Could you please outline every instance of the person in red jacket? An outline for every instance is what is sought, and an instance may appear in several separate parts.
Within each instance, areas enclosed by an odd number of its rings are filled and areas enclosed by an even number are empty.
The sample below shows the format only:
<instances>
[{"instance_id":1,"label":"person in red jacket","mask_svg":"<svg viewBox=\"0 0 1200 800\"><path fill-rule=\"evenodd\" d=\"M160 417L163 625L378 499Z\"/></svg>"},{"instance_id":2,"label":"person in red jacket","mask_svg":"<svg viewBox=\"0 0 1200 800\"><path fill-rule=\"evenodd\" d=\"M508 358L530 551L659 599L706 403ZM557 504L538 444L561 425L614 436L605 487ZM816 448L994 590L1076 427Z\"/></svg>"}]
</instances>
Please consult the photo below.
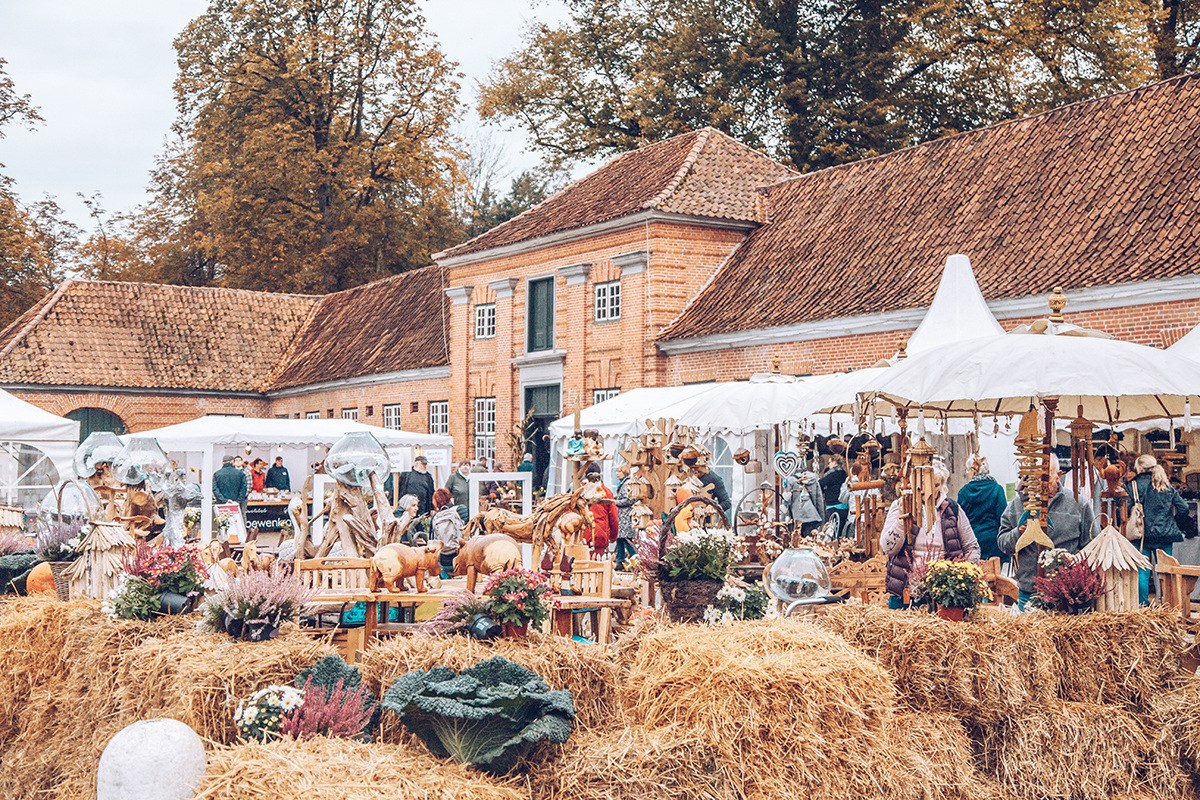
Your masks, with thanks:
<instances>
[{"instance_id":1,"label":"person in red jacket","mask_svg":"<svg viewBox=\"0 0 1200 800\"><path fill-rule=\"evenodd\" d=\"M605 499L595 502L590 506L594 519L591 543L593 556L598 560L602 557L610 543L616 540L619 528L617 509L613 501L614 496L612 491L602 483L600 466L594 463L588 467L584 478L584 482L598 484L601 489Z\"/></svg>"}]
</instances>

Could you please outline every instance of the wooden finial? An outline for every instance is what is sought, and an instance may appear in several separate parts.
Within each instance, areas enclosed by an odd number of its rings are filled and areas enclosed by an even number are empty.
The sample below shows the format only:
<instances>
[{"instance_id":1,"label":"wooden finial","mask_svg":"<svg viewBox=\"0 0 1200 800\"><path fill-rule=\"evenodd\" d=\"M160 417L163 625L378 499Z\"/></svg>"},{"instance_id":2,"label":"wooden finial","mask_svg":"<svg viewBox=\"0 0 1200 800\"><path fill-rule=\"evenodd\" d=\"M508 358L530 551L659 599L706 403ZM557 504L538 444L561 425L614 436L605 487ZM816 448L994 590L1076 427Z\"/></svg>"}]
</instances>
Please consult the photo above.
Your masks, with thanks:
<instances>
[{"instance_id":1,"label":"wooden finial","mask_svg":"<svg viewBox=\"0 0 1200 800\"><path fill-rule=\"evenodd\" d=\"M781 374L781 357L778 355L773 355L771 359L771 374Z\"/></svg>"},{"instance_id":2,"label":"wooden finial","mask_svg":"<svg viewBox=\"0 0 1200 800\"><path fill-rule=\"evenodd\" d=\"M908 342L907 337L900 339L898 347L897 359L903 360L903 359L907 358L906 349Z\"/></svg>"},{"instance_id":3,"label":"wooden finial","mask_svg":"<svg viewBox=\"0 0 1200 800\"><path fill-rule=\"evenodd\" d=\"M1051 311L1049 318L1051 322L1059 323L1066 322L1062 312L1067 303L1066 299L1061 286L1055 286L1052 294L1048 301Z\"/></svg>"}]
</instances>

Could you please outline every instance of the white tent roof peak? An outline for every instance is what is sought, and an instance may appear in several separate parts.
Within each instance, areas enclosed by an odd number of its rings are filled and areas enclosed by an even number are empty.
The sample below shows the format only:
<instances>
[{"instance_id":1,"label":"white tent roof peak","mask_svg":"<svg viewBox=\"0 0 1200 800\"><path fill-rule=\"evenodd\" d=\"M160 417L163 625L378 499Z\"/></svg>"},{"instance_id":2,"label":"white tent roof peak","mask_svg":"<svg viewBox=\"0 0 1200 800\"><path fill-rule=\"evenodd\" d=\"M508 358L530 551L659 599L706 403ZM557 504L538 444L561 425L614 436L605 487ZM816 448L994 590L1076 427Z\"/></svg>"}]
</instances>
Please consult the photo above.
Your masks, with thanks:
<instances>
[{"instance_id":1,"label":"white tent roof peak","mask_svg":"<svg viewBox=\"0 0 1200 800\"><path fill-rule=\"evenodd\" d=\"M1200 325L1198 325L1173 344L1166 348L1168 352L1187 358L1194 361L1200 361Z\"/></svg>"},{"instance_id":2,"label":"white tent roof peak","mask_svg":"<svg viewBox=\"0 0 1200 800\"><path fill-rule=\"evenodd\" d=\"M909 339L905 352L912 354L960 341L1000 335L1005 333L982 296L968 257L960 253L947 258L939 285L929 309L919 326Z\"/></svg>"}]
</instances>

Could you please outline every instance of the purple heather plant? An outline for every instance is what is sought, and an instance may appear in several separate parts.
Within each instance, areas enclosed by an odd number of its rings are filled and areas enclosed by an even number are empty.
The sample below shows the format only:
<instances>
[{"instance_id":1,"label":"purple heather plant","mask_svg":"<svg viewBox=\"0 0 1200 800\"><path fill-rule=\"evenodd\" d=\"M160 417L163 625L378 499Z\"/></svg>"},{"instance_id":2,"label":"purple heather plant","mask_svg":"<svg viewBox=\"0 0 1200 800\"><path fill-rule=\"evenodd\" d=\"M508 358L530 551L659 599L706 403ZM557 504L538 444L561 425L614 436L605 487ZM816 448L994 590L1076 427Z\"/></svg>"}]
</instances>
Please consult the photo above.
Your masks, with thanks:
<instances>
[{"instance_id":1,"label":"purple heather plant","mask_svg":"<svg viewBox=\"0 0 1200 800\"><path fill-rule=\"evenodd\" d=\"M265 622L277 624L294 619L315 594L312 590L305 589L299 581L278 563L269 570L254 570L231 579L229 586L212 597L207 603L205 616L208 628L218 631L222 629L220 621L223 611L232 617L250 622Z\"/></svg>"},{"instance_id":2,"label":"purple heather plant","mask_svg":"<svg viewBox=\"0 0 1200 800\"><path fill-rule=\"evenodd\" d=\"M319 735L330 737L348 738L358 736L371 721L375 703L369 700L366 689L361 685L352 689L345 689L340 678L329 695L319 685L314 687L311 675L304 685L304 703L298 708L283 715L279 730L281 734L291 736L299 740L307 740Z\"/></svg>"},{"instance_id":3,"label":"purple heather plant","mask_svg":"<svg viewBox=\"0 0 1200 800\"><path fill-rule=\"evenodd\" d=\"M71 543L79 541L85 521L81 516L68 523L60 522L43 523L38 525L35 549L36 554L45 561L71 561L78 558L79 554Z\"/></svg>"}]
</instances>

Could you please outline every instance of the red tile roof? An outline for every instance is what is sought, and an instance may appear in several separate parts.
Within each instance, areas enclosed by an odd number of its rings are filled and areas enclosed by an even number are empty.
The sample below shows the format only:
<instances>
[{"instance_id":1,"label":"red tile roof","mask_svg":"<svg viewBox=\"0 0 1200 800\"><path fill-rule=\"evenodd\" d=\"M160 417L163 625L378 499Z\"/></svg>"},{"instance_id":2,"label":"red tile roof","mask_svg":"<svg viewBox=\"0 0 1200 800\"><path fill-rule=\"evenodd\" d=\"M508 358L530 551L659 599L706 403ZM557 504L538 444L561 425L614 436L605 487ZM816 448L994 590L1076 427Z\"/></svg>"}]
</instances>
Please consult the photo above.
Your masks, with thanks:
<instances>
[{"instance_id":1,"label":"red tile roof","mask_svg":"<svg viewBox=\"0 0 1200 800\"><path fill-rule=\"evenodd\" d=\"M272 390L368 375L449 365L446 334L449 300L444 292L443 270L435 265L352 289L325 296L270 381Z\"/></svg>"},{"instance_id":2,"label":"red tile roof","mask_svg":"<svg viewBox=\"0 0 1200 800\"><path fill-rule=\"evenodd\" d=\"M0 333L0 383L241 391L259 391L318 303L318 298L236 290L135 283L68 280Z\"/></svg>"},{"instance_id":3,"label":"red tile roof","mask_svg":"<svg viewBox=\"0 0 1200 800\"><path fill-rule=\"evenodd\" d=\"M705 290L659 338L676 339L756 329L929 305L947 255L961 252L970 256L982 291L989 300L1044 292L1057 285L1070 289L1200 273L1200 75L1190 75L1131 91L1067 106L1037 116L947 138L883 156L796 177L764 190L770 221L750 234Z\"/></svg>"},{"instance_id":4,"label":"red tile roof","mask_svg":"<svg viewBox=\"0 0 1200 800\"><path fill-rule=\"evenodd\" d=\"M321 298L236 290L137 283L68 280L0 333L0 383L49 385L258 392L367 375L449 364L442 327L447 305L440 268L433 266Z\"/></svg>"},{"instance_id":5,"label":"red tile roof","mask_svg":"<svg viewBox=\"0 0 1200 800\"><path fill-rule=\"evenodd\" d=\"M435 255L440 260L488 250L653 209L673 213L740 221L761 221L756 189L796 173L711 127L679 135L621 155L527 211L466 242Z\"/></svg>"}]
</instances>

